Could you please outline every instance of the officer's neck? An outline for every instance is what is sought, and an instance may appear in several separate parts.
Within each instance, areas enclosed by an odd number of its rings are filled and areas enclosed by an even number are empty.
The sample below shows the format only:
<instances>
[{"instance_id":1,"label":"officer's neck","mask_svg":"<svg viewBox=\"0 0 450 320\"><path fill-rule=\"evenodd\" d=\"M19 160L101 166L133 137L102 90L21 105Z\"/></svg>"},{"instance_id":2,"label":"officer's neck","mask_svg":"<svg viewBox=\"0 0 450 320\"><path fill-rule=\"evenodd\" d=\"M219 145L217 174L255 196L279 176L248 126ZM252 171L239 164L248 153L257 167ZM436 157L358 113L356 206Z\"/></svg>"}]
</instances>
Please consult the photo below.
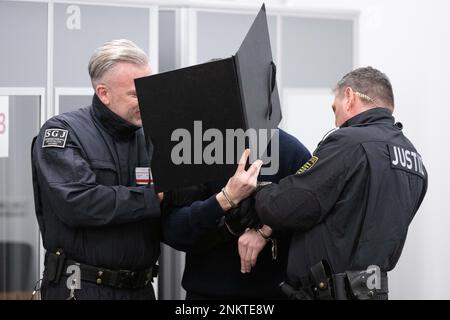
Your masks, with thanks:
<instances>
[{"instance_id":1,"label":"officer's neck","mask_svg":"<svg viewBox=\"0 0 450 320\"><path fill-rule=\"evenodd\" d=\"M128 122L113 112L106 106L101 102L97 95L94 95L92 104L94 117L97 119L107 132L117 139L127 139L131 137L140 127L134 125Z\"/></svg>"},{"instance_id":2,"label":"officer's neck","mask_svg":"<svg viewBox=\"0 0 450 320\"><path fill-rule=\"evenodd\" d=\"M366 123L381 122L385 122L394 123L394 119L391 112L388 109L380 107L376 107L364 111L354 116L346 121L341 127L341 128L359 125Z\"/></svg>"}]
</instances>

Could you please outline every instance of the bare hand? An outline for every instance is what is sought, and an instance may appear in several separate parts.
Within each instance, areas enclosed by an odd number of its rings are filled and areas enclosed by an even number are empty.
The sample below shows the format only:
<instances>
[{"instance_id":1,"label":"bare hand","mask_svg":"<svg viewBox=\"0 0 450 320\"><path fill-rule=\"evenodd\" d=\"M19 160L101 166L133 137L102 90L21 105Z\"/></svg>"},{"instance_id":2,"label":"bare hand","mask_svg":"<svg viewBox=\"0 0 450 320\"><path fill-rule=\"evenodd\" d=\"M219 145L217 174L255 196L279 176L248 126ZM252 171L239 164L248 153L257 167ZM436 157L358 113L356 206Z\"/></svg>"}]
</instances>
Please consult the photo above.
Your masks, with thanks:
<instances>
[{"instance_id":1,"label":"bare hand","mask_svg":"<svg viewBox=\"0 0 450 320\"><path fill-rule=\"evenodd\" d=\"M240 236L238 242L238 247L239 253L241 260L241 273L245 273L250 272L252 267L256 265L257 258L259 254L267 243L267 240L262 237L256 230L252 229L248 229L245 233Z\"/></svg>"},{"instance_id":2,"label":"bare hand","mask_svg":"<svg viewBox=\"0 0 450 320\"><path fill-rule=\"evenodd\" d=\"M250 150L246 149L240 158L238 166L234 175L229 180L225 187L225 191L229 196L234 203L238 203L252 194L252 193L256 188L257 180L261 167L263 163L261 160L257 160L251 165L247 171L245 169L245 165L250 154Z\"/></svg>"},{"instance_id":3,"label":"bare hand","mask_svg":"<svg viewBox=\"0 0 450 320\"><path fill-rule=\"evenodd\" d=\"M158 193L158 198L160 203L163 201L164 197L164 193L163 192L159 192L161 193Z\"/></svg>"}]
</instances>

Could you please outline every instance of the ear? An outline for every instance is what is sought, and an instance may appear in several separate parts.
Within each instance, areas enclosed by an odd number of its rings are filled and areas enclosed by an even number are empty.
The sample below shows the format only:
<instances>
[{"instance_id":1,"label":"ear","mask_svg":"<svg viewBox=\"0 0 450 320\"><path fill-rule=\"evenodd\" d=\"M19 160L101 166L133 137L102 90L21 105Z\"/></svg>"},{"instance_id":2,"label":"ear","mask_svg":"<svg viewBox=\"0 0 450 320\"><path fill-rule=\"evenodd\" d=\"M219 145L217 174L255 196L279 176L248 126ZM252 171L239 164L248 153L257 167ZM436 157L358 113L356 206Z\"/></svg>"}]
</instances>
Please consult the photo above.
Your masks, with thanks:
<instances>
[{"instance_id":1,"label":"ear","mask_svg":"<svg viewBox=\"0 0 450 320\"><path fill-rule=\"evenodd\" d=\"M108 106L110 103L110 94L108 89L105 85L101 84L100 84L96 86L95 91L96 94L104 105Z\"/></svg>"},{"instance_id":2,"label":"ear","mask_svg":"<svg viewBox=\"0 0 450 320\"><path fill-rule=\"evenodd\" d=\"M353 107L354 106L356 97L355 93L351 87L347 87L344 92L345 100L345 107L346 111L350 111Z\"/></svg>"}]
</instances>

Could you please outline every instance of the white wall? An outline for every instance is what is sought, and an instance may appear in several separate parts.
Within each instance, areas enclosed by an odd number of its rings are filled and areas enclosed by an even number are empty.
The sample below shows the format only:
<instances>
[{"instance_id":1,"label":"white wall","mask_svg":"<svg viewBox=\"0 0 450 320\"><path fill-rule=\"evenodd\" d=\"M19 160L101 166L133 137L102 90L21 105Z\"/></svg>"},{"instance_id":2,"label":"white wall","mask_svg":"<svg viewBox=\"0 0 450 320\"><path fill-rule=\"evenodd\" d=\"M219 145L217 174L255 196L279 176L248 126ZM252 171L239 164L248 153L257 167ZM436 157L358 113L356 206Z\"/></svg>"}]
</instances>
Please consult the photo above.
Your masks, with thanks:
<instances>
[{"instance_id":1,"label":"white wall","mask_svg":"<svg viewBox=\"0 0 450 320\"><path fill-rule=\"evenodd\" d=\"M390 78L394 88L396 103L395 118L404 124L404 131L422 155L429 174L429 186L427 195L411 226L404 250L397 266L390 274L390 299L450 299L450 278L447 274L447 267L450 263L450 202L445 200L450 194L443 183L450 181L450 171L446 162L450 156L449 143L444 140L450 135L446 129L446 124L450 118L450 100L447 96L450 89L450 1L444 0L265 0L269 14L272 6L279 8L281 6L310 11L323 10L327 11L356 10L360 12L358 42L358 55L356 59L358 66L370 65L384 71ZM260 5L263 0L233 0L221 1L209 0L204 2L227 3L242 6L249 4Z\"/></svg>"},{"instance_id":2,"label":"white wall","mask_svg":"<svg viewBox=\"0 0 450 320\"><path fill-rule=\"evenodd\" d=\"M396 102L396 119L404 124L404 131L422 154L430 177L428 192L423 204L411 226L406 244L398 265L390 275L390 290L392 299L450 299L450 279L447 274L450 263L450 202L445 198L450 195L446 184L450 179L447 160L450 156L450 143L445 139L450 137L447 127L450 116L450 18L450 1L446 0L320 0L308 1L299 0L295 1L285 1L286 5L316 9L354 9L360 11L359 53L358 62L359 66L371 65L383 71L390 77L394 87Z\"/></svg>"}]
</instances>

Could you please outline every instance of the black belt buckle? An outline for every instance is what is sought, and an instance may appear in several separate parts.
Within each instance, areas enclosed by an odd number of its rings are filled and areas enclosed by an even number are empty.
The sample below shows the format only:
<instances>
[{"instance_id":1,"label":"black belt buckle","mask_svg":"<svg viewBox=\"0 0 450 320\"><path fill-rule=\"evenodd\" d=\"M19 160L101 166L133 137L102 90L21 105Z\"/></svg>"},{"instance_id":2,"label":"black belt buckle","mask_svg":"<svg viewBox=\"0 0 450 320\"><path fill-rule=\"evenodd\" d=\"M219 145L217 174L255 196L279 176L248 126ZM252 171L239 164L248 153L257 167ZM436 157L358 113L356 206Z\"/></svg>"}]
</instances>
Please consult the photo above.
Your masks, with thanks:
<instances>
[{"instance_id":1,"label":"black belt buckle","mask_svg":"<svg viewBox=\"0 0 450 320\"><path fill-rule=\"evenodd\" d=\"M147 286L152 280L152 268L146 270L138 272L134 271L124 270L119 271L117 287L121 288L125 288L134 289L141 288Z\"/></svg>"},{"instance_id":2,"label":"black belt buckle","mask_svg":"<svg viewBox=\"0 0 450 320\"><path fill-rule=\"evenodd\" d=\"M117 287L120 288L124 288L133 289L136 287L137 283L137 279L136 272L125 270L119 270L118 275L118 280Z\"/></svg>"}]
</instances>

